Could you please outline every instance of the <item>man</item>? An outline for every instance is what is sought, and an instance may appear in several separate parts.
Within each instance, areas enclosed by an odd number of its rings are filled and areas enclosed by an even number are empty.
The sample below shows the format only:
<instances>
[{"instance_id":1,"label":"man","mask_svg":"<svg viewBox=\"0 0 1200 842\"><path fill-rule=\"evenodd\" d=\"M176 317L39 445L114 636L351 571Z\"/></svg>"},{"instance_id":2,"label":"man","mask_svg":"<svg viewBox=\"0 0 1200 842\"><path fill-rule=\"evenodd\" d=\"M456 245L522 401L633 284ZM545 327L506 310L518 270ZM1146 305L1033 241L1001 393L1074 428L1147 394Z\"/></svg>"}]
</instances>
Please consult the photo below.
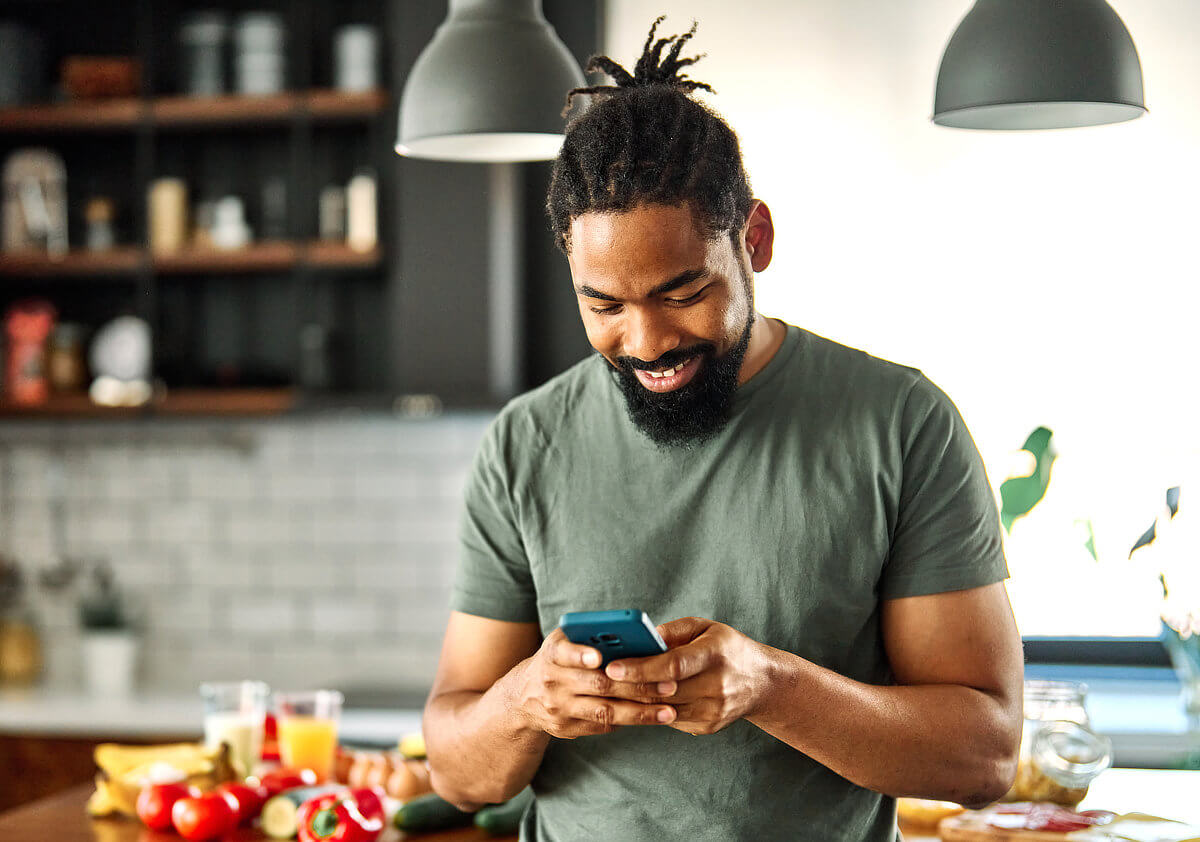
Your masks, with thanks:
<instances>
[{"instance_id":1,"label":"man","mask_svg":"<svg viewBox=\"0 0 1200 842\"><path fill-rule=\"evenodd\" d=\"M633 75L602 56L592 62L616 79L570 127L556 166L548 203L552 225L569 262L587 335L598 354L508 405L489 428L467 490L461 563L442 655L424 722L434 788L463 808L507 799L531 782L537 798L522 823L522 840L894 840L894 796L921 796L980 806L1003 795L1013 779L1021 718L1022 651L1002 580L1007 576L994 500L975 446L952 402L917 370L880 360L755 312L752 276L771 261L774 232L768 207L751 196L733 131L687 93L704 85L681 76L680 49L692 33L655 41L653 29ZM601 672L597 650L570 643L556 627L562 612L640 607L658 620L668 653L614 662Z\"/></svg>"}]
</instances>

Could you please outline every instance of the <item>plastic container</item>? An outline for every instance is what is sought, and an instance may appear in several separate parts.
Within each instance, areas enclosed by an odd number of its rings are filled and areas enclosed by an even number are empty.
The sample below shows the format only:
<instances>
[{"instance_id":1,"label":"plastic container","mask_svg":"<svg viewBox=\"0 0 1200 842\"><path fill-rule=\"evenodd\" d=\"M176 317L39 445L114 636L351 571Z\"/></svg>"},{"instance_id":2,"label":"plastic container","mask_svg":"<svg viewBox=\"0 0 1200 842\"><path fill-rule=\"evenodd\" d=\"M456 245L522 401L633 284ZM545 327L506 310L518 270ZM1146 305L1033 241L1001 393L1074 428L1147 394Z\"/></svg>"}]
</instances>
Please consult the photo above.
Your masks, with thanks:
<instances>
[{"instance_id":1,"label":"plastic container","mask_svg":"<svg viewBox=\"0 0 1200 842\"><path fill-rule=\"evenodd\" d=\"M339 90L350 92L369 91L379 86L378 71L379 39L378 31L375 27L364 24L350 24L337 30L334 40L334 86Z\"/></svg>"},{"instance_id":2,"label":"plastic container","mask_svg":"<svg viewBox=\"0 0 1200 842\"><path fill-rule=\"evenodd\" d=\"M234 29L234 41L236 50L234 66L237 91L244 95L268 95L282 92L286 86L286 55L285 51L286 31L283 19L280 15L267 12L250 12L239 17Z\"/></svg>"},{"instance_id":3,"label":"plastic container","mask_svg":"<svg viewBox=\"0 0 1200 842\"><path fill-rule=\"evenodd\" d=\"M181 24L179 37L182 50L181 75L180 84L184 93L194 96L215 96L226 92L225 54L229 33L228 19L223 13L215 11L196 12L186 17Z\"/></svg>"}]
</instances>

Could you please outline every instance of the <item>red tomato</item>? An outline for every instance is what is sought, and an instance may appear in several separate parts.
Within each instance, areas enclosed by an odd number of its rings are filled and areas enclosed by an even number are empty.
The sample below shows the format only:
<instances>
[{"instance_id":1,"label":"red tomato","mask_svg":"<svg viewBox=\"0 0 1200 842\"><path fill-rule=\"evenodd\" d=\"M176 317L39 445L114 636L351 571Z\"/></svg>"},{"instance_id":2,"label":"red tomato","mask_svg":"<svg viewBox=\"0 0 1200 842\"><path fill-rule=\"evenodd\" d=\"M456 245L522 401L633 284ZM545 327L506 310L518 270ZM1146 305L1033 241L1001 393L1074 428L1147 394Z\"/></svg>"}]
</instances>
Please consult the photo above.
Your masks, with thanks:
<instances>
[{"instance_id":1,"label":"red tomato","mask_svg":"<svg viewBox=\"0 0 1200 842\"><path fill-rule=\"evenodd\" d=\"M237 825L237 815L223 794L214 791L195 797L183 798L176 802L172 809L172 822L179 834L189 840L208 840L223 836L233 830Z\"/></svg>"},{"instance_id":2,"label":"red tomato","mask_svg":"<svg viewBox=\"0 0 1200 842\"><path fill-rule=\"evenodd\" d=\"M154 784L144 787L137 798L136 809L138 816L147 827L156 830L165 830L172 826L172 809L176 801L190 796L192 792L187 785L179 783L168 783L166 784Z\"/></svg>"},{"instance_id":3,"label":"red tomato","mask_svg":"<svg viewBox=\"0 0 1200 842\"><path fill-rule=\"evenodd\" d=\"M239 824L243 824L258 816L264 803L259 788L240 782L227 782L216 787L214 791L222 794L235 812Z\"/></svg>"},{"instance_id":4,"label":"red tomato","mask_svg":"<svg viewBox=\"0 0 1200 842\"><path fill-rule=\"evenodd\" d=\"M265 788L268 798L274 797L284 790L302 786L311 786L316 784L317 780L315 772L309 769L294 770L296 769L279 768L268 772L261 776L260 781L261 786Z\"/></svg>"}]
</instances>

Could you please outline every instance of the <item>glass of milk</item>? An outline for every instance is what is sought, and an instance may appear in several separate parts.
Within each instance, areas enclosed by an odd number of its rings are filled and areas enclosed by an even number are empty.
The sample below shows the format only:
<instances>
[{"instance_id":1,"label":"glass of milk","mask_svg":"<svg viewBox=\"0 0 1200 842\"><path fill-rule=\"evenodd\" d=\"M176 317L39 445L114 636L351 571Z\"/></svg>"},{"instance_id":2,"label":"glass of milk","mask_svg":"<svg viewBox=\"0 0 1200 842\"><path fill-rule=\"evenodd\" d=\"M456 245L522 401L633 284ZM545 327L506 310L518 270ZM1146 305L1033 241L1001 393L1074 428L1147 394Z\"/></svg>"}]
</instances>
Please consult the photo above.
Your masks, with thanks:
<instances>
[{"instance_id":1,"label":"glass of milk","mask_svg":"<svg viewBox=\"0 0 1200 842\"><path fill-rule=\"evenodd\" d=\"M217 748L223 742L229 744L231 761L242 777L252 773L261 756L265 717L270 689L263 681L246 681L204 683L199 687L204 706L204 731L206 747Z\"/></svg>"}]
</instances>

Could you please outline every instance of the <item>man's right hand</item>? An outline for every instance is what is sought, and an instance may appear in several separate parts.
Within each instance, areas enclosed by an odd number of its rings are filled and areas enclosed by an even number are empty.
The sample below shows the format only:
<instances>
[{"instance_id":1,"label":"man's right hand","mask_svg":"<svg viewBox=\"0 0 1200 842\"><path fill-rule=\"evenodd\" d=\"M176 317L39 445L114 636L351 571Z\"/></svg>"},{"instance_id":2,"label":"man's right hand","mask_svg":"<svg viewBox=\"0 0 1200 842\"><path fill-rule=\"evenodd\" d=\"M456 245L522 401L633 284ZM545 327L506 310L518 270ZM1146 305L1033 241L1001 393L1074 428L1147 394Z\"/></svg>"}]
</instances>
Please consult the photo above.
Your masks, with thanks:
<instances>
[{"instance_id":1,"label":"man's right hand","mask_svg":"<svg viewBox=\"0 0 1200 842\"><path fill-rule=\"evenodd\" d=\"M518 666L516 709L535 729L563 739L613 732L618 726L668 724L677 717L674 708L660 702L674 692L675 687L612 680L600 669L601 657L597 649L571 642L560 629L555 629L544 641L537 652Z\"/></svg>"}]
</instances>

